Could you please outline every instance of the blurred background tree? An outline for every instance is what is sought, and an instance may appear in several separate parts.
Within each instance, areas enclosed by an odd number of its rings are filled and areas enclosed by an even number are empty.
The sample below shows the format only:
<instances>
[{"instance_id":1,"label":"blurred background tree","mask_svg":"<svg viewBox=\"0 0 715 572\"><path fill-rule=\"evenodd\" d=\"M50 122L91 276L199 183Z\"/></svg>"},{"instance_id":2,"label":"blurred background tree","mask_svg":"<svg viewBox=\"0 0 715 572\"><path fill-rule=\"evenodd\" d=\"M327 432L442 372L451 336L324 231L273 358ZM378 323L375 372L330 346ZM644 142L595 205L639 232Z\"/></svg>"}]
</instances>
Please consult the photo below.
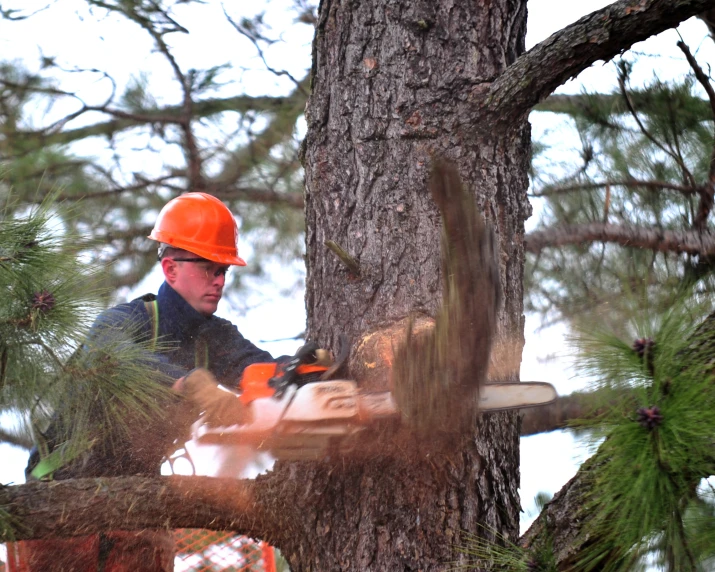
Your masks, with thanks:
<instances>
[{"instance_id":1,"label":"blurred background tree","mask_svg":"<svg viewBox=\"0 0 715 572\"><path fill-rule=\"evenodd\" d=\"M631 86L631 78L637 68L648 64L630 53L615 63L616 88L610 93L586 93L570 96L553 96L539 107L542 111L567 115L581 145L573 151L579 158L566 166L553 160L553 147L535 142L531 194L539 208L535 229L527 236L526 308L541 314L547 323L557 320L573 321L596 314L614 327L640 308L646 299L652 312L667 309L675 293L688 290L694 295L709 295L714 287L715 239L711 215L715 190L715 93L709 73L709 62L682 40L677 43L682 75L674 80L661 80L656 75L643 85ZM691 39L704 53L711 48L711 36Z\"/></svg>"},{"instance_id":2,"label":"blurred background tree","mask_svg":"<svg viewBox=\"0 0 715 572\"><path fill-rule=\"evenodd\" d=\"M2 194L12 191L19 206L41 202L52 189L61 188L57 214L81 239L79 253L88 264L109 265L102 284L108 294L138 284L156 264L155 247L146 237L160 208L171 198L187 191L206 191L224 200L240 217L243 248L250 244L252 262L248 273L263 275L269 259L287 265L301 258L303 250L302 174L297 154L303 131L302 115L308 93L309 44L312 37L313 6L300 0L273 5L271 14L250 12L246 6L234 9L183 0L87 1L73 2L77 20L91 24L99 42L108 34L124 34L124 43L143 45L145 62L125 62L130 68L117 73L109 61L101 70L94 58L45 45L39 36L39 57L4 61L0 67L0 164L3 170ZM187 43L188 29L178 22L193 19L211 18L224 39L232 31L232 43L203 60L224 59L199 69ZM5 26L36 22L61 10L65 19L72 6L7 1L4 6ZM271 66L278 48L286 48L303 52L303 57L291 58L286 69ZM73 218L63 214L79 200L82 206ZM238 288L243 275L234 274L232 288ZM239 67L257 60L259 69ZM272 27L275 19L290 32ZM294 267L300 282L302 264Z\"/></svg>"}]
</instances>

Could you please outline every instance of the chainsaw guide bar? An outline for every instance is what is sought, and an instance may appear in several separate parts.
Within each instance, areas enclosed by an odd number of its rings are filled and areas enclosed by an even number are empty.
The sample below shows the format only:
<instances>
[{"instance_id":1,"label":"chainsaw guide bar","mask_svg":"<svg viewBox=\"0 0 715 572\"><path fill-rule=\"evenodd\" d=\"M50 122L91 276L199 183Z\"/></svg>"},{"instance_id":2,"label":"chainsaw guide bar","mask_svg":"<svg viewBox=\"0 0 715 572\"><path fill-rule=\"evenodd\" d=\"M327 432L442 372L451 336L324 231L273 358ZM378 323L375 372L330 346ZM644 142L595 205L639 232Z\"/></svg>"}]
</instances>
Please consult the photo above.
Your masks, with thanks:
<instances>
[{"instance_id":1,"label":"chainsaw guide bar","mask_svg":"<svg viewBox=\"0 0 715 572\"><path fill-rule=\"evenodd\" d=\"M251 400L246 406L251 410L253 421L248 424L218 428L202 425L196 430L199 443L222 445L252 444L259 450L268 450L278 459L307 460L323 458L336 449L345 454L348 438L380 420L399 419L399 412L390 391L372 392L360 391L356 382L349 380L315 381L301 386L291 386L279 397L264 397ZM485 412L510 410L550 404L558 397L553 385L542 382L487 383L480 388L479 410Z\"/></svg>"}]
</instances>

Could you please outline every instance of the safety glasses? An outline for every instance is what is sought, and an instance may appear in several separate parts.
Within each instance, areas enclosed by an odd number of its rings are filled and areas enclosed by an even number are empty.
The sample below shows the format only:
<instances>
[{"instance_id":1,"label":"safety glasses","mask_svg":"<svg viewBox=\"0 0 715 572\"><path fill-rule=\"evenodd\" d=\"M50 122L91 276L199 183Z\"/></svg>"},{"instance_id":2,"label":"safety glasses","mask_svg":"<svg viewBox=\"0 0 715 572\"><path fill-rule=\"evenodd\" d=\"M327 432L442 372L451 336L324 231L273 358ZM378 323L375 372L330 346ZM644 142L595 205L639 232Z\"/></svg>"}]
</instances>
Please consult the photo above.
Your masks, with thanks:
<instances>
[{"instance_id":1,"label":"safety glasses","mask_svg":"<svg viewBox=\"0 0 715 572\"><path fill-rule=\"evenodd\" d=\"M203 258L172 258L173 261L178 262L189 262L193 263L202 264L208 278L210 273L215 264L214 263ZM217 269L213 271L213 277L225 276L231 265L220 265Z\"/></svg>"}]
</instances>

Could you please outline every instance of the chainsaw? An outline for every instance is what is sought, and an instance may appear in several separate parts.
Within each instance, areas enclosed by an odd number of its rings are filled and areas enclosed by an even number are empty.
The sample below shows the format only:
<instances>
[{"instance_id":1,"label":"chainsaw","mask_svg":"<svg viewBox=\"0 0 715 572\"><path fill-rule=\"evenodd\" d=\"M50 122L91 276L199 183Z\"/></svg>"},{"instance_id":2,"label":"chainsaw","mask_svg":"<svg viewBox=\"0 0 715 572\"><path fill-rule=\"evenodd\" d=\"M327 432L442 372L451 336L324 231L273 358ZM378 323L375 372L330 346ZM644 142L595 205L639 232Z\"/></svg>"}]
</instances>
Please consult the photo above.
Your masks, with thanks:
<instances>
[{"instance_id":1,"label":"chainsaw","mask_svg":"<svg viewBox=\"0 0 715 572\"><path fill-rule=\"evenodd\" d=\"M287 364L275 363L256 363L245 368L239 386L241 393L237 397L251 412L252 421L246 424L220 428L203 425L198 428L196 437L200 443L222 445L250 445L259 450L269 451L276 459L297 460L314 460L324 458L333 451L349 453L351 437L377 422L390 420L399 421L400 414L390 391L363 391L354 380L330 379L345 361L347 344L343 343L341 354L331 366L305 363L305 356L316 348L307 344ZM484 383L479 392L478 409L483 412L504 411L550 404L558 397L553 385L543 382Z\"/></svg>"}]
</instances>

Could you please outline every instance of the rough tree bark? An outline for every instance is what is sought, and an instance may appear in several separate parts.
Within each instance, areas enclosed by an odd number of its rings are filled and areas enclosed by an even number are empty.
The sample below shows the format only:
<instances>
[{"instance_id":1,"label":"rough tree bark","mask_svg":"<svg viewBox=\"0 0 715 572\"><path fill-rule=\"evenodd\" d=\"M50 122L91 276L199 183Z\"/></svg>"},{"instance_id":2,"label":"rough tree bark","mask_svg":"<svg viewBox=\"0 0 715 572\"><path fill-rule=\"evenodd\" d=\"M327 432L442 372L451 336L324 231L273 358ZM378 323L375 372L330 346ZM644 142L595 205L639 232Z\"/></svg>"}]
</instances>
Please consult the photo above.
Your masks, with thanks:
<instances>
[{"instance_id":1,"label":"rough tree bark","mask_svg":"<svg viewBox=\"0 0 715 572\"><path fill-rule=\"evenodd\" d=\"M524 55L526 0L454 0L447 2L393 0L321 1L314 45L313 93L306 111L309 129L305 145L308 278L306 299L310 338L334 348L340 333L346 333L355 344L413 314L433 316L440 293L439 220L425 183L432 155L438 153L454 160L485 216L496 228L501 250L501 270L505 301L500 317L500 334L509 350L500 379L515 378L523 344L522 285L524 221L531 212L526 196L529 147L528 111L556 87L598 59L609 59L632 44L715 5L715 0L623 0L573 23ZM263 534L287 554L293 570L440 570L459 558L454 547L462 541L462 531L479 532L484 525L515 541L518 529L518 422L514 414L492 414L475 423L474 432L441 448L389 427L367 437L361 458L332 459L311 463L279 463L271 473L256 480L244 508L247 519L221 515L213 523L205 517L205 508L195 495L186 494L182 510L194 508L201 525ZM145 506L126 502L126 488L104 480L96 489L107 514L117 509L116 520ZM50 518L36 507L30 510L20 488L1 492L29 530ZM356 260L359 269L350 270L324 244L331 239ZM369 352L353 356L350 366L355 371L370 371ZM171 527L175 504L167 504L163 521ZM57 485L33 484L35 494Z\"/></svg>"},{"instance_id":2,"label":"rough tree bark","mask_svg":"<svg viewBox=\"0 0 715 572\"><path fill-rule=\"evenodd\" d=\"M474 91L487 86L524 51L526 2L503 0L496 2L322 2L314 49L312 95L306 112L309 129L305 144L308 275L307 279L308 335L322 343L333 346L339 333L346 333L356 346L367 335L393 325L411 314L433 316L441 297L439 217L425 182L434 154L454 159L467 187L472 190L487 220L498 229L502 255L501 269L505 303L500 318L500 331L513 340L515 353L521 353L523 322L522 310L523 222L531 212L526 196L530 133L527 122L498 126L475 104ZM464 530L476 532L478 523L513 538L519 529L517 416L497 413L486 418L451 451L436 454L429 443L388 434L375 437L379 455L364 462L315 469L303 478L309 490L315 478L324 486L311 513L336 516L349 506L356 507L331 520L329 545L314 542L315 524L283 549L297 569L394 570L436 570L460 558L455 551ZM359 273L350 271L324 244L329 240L336 242L359 264ZM352 370L366 371L376 356L358 353L351 358Z\"/></svg>"}]
</instances>

